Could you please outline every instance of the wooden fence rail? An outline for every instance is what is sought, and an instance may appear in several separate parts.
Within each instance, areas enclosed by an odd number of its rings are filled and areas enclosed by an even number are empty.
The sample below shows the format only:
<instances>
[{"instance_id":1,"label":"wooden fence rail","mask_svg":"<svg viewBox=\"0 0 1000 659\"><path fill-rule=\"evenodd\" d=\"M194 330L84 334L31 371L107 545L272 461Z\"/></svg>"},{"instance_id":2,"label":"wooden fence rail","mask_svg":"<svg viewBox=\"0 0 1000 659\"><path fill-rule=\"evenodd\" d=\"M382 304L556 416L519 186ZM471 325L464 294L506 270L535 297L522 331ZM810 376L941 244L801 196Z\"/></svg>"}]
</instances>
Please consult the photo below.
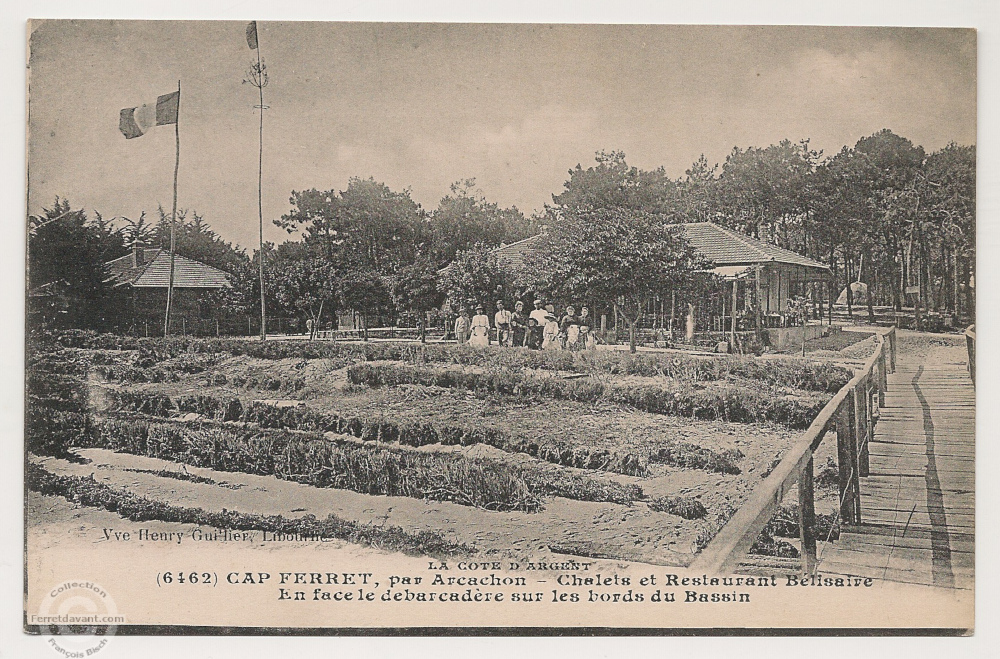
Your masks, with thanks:
<instances>
[{"instance_id":1,"label":"wooden fence rail","mask_svg":"<svg viewBox=\"0 0 1000 659\"><path fill-rule=\"evenodd\" d=\"M975 371L976 343L975 323L966 329L965 333L968 355L968 368L974 387L976 375Z\"/></svg>"},{"instance_id":2,"label":"wooden fence rail","mask_svg":"<svg viewBox=\"0 0 1000 659\"><path fill-rule=\"evenodd\" d=\"M754 490L749 499L734 515L690 566L690 570L712 574L731 574L745 557L794 484L798 486L800 540L803 571L811 575L817 565L814 503L813 456L831 428L836 428L840 488L840 519L847 524L860 524L861 517L859 477L869 475L869 443L873 437L879 407L884 406L888 373L895 371L896 355L896 338L895 327L883 334L876 334L877 349L864 366L828 403L768 477Z\"/></svg>"}]
</instances>

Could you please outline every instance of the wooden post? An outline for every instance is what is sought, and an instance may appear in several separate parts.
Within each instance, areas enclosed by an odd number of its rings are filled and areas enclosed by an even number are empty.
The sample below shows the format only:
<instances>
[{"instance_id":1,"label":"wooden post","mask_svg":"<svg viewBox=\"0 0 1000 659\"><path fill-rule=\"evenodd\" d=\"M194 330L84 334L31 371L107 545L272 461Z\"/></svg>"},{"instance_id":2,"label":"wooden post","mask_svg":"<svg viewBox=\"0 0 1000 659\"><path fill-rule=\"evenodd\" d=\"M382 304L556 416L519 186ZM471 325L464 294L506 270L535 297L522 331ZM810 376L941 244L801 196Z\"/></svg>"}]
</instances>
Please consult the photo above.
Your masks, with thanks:
<instances>
[{"instance_id":1,"label":"wooden post","mask_svg":"<svg viewBox=\"0 0 1000 659\"><path fill-rule=\"evenodd\" d=\"M857 503L857 459L855 431L853 419L853 397L848 395L838 413L837 420L837 431L840 507L840 518L844 524L857 524L859 520L859 507Z\"/></svg>"},{"instance_id":2,"label":"wooden post","mask_svg":"<svg viewBox=\"0 0 1000 659\"><path fill-rule=\"evenodd\" d=\"M889 335L890 337L890 363L891 373L896 373L896 350L897 352L896 331L891 331Z\"/></svg>"},{"instance_id":3,"label":"wooden post","mask_svg":"<svg viewBox=\"0 0 1000 659\"><path fill-rule=\"evenodd\" d=\"M868 388L869 377L865 377L853 391L853 398L855 413L855 435L858 446L858 476L863 477L869 476L869 457L870 427L869 417L870 396Z\"/></svg>"},{"instance_id":4,"label":"wooden post","mask_svg":"<svg viewBox=\"0 0 1000 659\"><path fill-rule=\"evenodd\" d=\"M878 405L880 408L885 406L885 395L887 386L886 365L886 348L884 340L880 347L880 355L877 362L878 370Z\"/></svg>"},{"instance_id":5,"label":"wooden post","mask_svg":"<svg viewBox=\"0 0 1000 659\"><path fill-rule=\"evenodd\" d=\"M671 309L669 331L670 340L672 341L674 337L675 318L676 300L676 292L672 290L671 295Z\"/></svg>"},{"instance_id":6,"label":"wooden post","mask_svg":"<svg viewBox=\"0 0 1000 659\"><path fill-rule=\"evenodd\" d=\"M718 330L722 332L724 337L726 332L725 323L725 319L727 303L726 295L722 295L722 313L721 322L718 327L713 327L713 330Z\"/></svg>"},{"instance_id":7,"label":"wooden post","mask_svg":"<svg viewBox=\"0 0 1000 659\"><path fill-rule=\"evenodd\" d=\"M755 293L756 297L755 308L755 320L757 339L760 340L762 333L762 315L761 284L760 280L761 276L761 267L759 264L755 266Z\"/></svg>"},{"instance_id":8,"label":"wooden post","mask_svg":"<svg viewBox=\"0 0 1000 659\"><path fill-rule=\"evenodd\" d=\"M815 531L814 484L814 460L810 457L799 479L798 488L800 539L804 574L812 575L816 569L817 561L817 551Z\"/></svg>"},{"instance_id":9,"label":"wooden post","mask_svg":"<svg viewBox=\"0 0 1000 659\"><path fill-rule=\"evenodd\" d=\"M736 309L738 300L737 293L737 279L734 279L732 285L732 298L731 321L730 344L730 353L735 353L736 335Z\"/></svg>"},{"instance_id":10,"label":"wooden post","mask_svg":"<svg viewBox=\"0 0 1000 659\"><path fill-rule=\"evenodd\" d=\"M220 336L219 323L218 317L216 317L215 320L215 333L217 338Z\"/></svg>"}]
</instances>

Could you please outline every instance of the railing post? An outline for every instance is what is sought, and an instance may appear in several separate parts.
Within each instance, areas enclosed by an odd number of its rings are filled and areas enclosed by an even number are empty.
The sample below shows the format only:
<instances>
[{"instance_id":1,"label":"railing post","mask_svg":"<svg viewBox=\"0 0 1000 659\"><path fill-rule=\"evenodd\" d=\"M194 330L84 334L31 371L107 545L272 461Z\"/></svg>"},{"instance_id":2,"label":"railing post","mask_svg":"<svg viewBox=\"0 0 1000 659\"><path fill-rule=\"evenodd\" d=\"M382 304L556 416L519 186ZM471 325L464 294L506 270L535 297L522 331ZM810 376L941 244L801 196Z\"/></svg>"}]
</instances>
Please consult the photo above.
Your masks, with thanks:
<instances>
[{"instance_id":1,"label":"railing post","mask_svg":"<svg viewBox=\"0 0 1000 659\"><path fill-rule=\"evenodd\" d=\"M849 395L845 399L841 408L838 412L837 423L838 460L839 472L840 518L846 524L858 524L860 520L860 507L857 500L859 491L856 430L854 422L854 397Z\"/></svg>"},{"instance_id":2,"label":"railing post","mask_svg":"<svg viewBox=\"0 0 1000 659\"><path fill-rule=\"evenodd\" d=\"M869 467L868 444L870 440L870 432L869 411L871 398L868 387L869 378L867 377L860 381L853 391L853 396L855 415L855 437L857 445L858 477L865 477L869 476Z\"/></svg>"},{"instance_id":3,"label":"railing post","mask_svg":"<svg viewBox=\"0 0 1000 659\"><path fill-rule=\"evenodd\" d=\"M798 486L800 538L803 573L811 576L815 571L817 563L817 551L815 531L814 484L814 460L810 458L800 476Z\"/></svg>"},{"instance_id":4,"label":"railing post","mask_svg":"<svg viewBox=\"0 0 1000 659\"><path fill-rule=\"evenodd\" d=\"M890 365L891 369L890 372L895 373L896 369L896 349L897 345L895 328L889 331L890 357Z\"/></svg>"},{"instance_id":5,"label":"railing post","mask_svg":"<svg viewBox=\"0 0 1000 659\"><path fill-rule=\"evenodd\" d=\"M880 356L878 362L878 404L880 408L885 406L885 395L887 387L886 347L886 343L882 340L880 348Z\"/></svg>"}]
</instances>

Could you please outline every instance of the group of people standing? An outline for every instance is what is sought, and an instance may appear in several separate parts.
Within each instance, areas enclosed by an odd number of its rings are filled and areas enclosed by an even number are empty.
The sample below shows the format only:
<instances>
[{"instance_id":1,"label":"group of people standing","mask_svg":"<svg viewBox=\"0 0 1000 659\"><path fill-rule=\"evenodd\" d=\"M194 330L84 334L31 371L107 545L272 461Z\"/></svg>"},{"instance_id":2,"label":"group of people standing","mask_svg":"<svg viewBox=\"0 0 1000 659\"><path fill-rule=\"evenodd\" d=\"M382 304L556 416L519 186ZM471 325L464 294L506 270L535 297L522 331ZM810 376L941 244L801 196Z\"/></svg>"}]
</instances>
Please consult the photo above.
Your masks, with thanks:
<instances>
[{"instance_id":1,"label":"group of people standing","mask_svg":"<svg viewBox=\"0 0 1000 659\"><path fill-rule=\"evenodd\" d=\"M506 309L504 301L497 301L492 326L483 306L477 306L475 315L470 318L467 309L462 308L453 328L459 345L487 346L491 344L491 330L495 328L497 343L502 346L519 347L540 350L574 350L595 349L596 338L593 332L592 318L587 307L582 307L578 316L574 305L567 306L563 315L557 319L554 304L545 305L541 299L535 299L533 310L528 314L524 314L524 303L520 301L515 302L513 311Z\"/></svg>"}]
</instances>

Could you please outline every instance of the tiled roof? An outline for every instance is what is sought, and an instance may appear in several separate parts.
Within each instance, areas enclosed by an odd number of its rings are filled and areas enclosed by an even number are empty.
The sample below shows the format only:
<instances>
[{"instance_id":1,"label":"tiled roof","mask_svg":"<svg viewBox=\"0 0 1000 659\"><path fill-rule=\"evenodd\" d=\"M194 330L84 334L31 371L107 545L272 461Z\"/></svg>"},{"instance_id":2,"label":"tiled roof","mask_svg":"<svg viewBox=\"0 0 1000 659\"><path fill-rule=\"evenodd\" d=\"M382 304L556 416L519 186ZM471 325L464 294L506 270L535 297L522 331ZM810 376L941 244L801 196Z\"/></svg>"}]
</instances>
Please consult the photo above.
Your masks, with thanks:
<instances>
[{"instance_id":1,"label":"tiled roof","mask_svg":"<svg viewBox=\"0 0 1000 659\"><path fill-rule=\"evenodd\" d=\"M742 266L775 262L796 265L807 268L829 272L829 267L817 261L789 250L772 245L710 222L671 225L681 228L692 247L704 258L717 266ZM525 256L535 248L543 234L538 234L529 238L493 249L493 253L512 267L515 273L523 271L525 264ZM440 271L446 271L452 266L448 265Z\"/></svg>"},{"instance_id":2,"label":"tiled roof","mask_svg":"<svg viewBox=\"0 0 1000 659\"><path fill-rule=\"evenodd\" d=\"M139 288L167 288L169 281L170 260L169 251L160 249L142 249L142 264L137 266L132 253L106 263L109 276L108 280L116 286L128 285ZM201 288L216 289L230 286L225 272L200 262L175 254L174 275L174 288Z\"/></svg>"},{"instance_id":3,"label":"tiled roof","mask_svg":"<svg viewBox=\"0 0 1000 659\"><path fill-rule=\"evenodd\" d=\"M534 250L536 245L544 234L536 234L536 235L508 245L504 245L494 250L494 254L514 270L514 272L519 272L525 268L525 258L530 252Z\"/></svg>"},{"instance_id":4,"label":"tiled roof","mask_svg":"<svg viewBox=\"0 0 1000 659\"><path fill-rule=\"evenodd\" d=\"M502 245L491 251L512 270L516 277L521 273L525 272L525 258L535 247L535 246L544 234L535 234L537 235L506 245ZM439 270L439 274L443 274L447 272L451 269L452 265L451 263Z\"/></svg>"},{"instance_id":5,"label":"tiled roof","mask_svg":"<svg viewBox=\"0 0 1000 659\"><path fill-rule=\"evenodd\" d=\"M710 222L673 225L681 227L692 247L702 256L717 266L744 265L772 262L791 264L813 269L829 271L828 266L795 252L772 245Z\"/></svg>"}]
</instances>

